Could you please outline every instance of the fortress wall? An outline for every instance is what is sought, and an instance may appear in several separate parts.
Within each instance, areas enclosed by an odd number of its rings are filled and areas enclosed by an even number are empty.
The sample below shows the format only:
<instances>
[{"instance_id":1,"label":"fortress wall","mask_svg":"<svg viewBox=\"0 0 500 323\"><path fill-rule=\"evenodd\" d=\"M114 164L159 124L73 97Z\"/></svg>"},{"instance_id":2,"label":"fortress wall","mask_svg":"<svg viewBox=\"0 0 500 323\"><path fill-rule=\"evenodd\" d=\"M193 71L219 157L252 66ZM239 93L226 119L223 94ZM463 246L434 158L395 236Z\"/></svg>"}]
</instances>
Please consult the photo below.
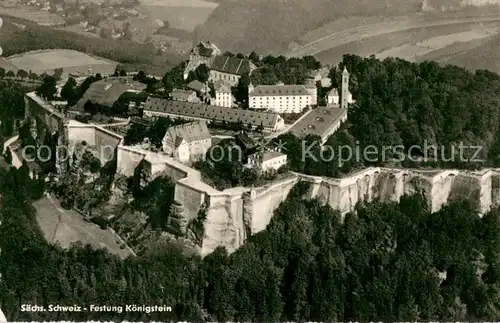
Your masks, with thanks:
<instances>
[{"instance_id":1,"label":"fortress wall","mask_svg":"<svg viewBox=\"0 0 500 323\"><path fill-rule=\"evenodd\" d=\"M180 203L183 207L184 215L188 222L197 217L200 209L203 204L207 201L205 192L197 189L190 185L181 181L177 181L175 187L174 200Z\"/></svg>"},{"instance_id":2,"label":"fortress wall","mask_svg":"<svg viewBox=\"0 0 500 323\"><path fill-rule=\"evenodd\" d=\"M139 151L123 146L118 146L117 153L117 173L128 177L133 176L135 169L144 158L147 155L143 152Z\"/></svg>"},{"instance_id":3,"label":"fortress wall","mask_svg":"<svg viewBox=\"0 0 500 323\"><path fill-rule=\"evenodd\" d=\"M498 171L494 170L491 175L491 184L492 188L491 192L492 206L496 206L500 205L500 174Z\"/></svg>"},{"instance_id":4,"label":"fortress wall","mask_svg":"<svg viewBox=\"0 0 500 323\"><path fill-rule=\"evenodd\" d=\"M206 219L204 225L205 230L201 254L205 256L209 254L219 246L225 246L229 252L234 252L243 244L246 238L245 228L242 211L243 209L243 202L240 196L217 195L210 197L209 206L206 213Z\"/></svg>"},{"instance_id":5,"label":"fortress wall","mask_svg":"<svg viewBox=\"0 0 500 323\"><path fill-rule=\"evenodd\" d=\"M252 198L252 213L250 225L251 233L253 234L261 231L265 229L269 223L273 215L275 209L279 207L280 203L286 199L290 191L299 180L297 176L292 177L258 189L254 198Z\"/></svg>"},{"instance_id":6,"label":"fortress wall","mask_svg":"<svg viewBox=\"0 0 500 323\"><path fill-rule=\"evenodd\" d=\"M174 165L166 163L167 164L163 164L163 168L164 175L166 175L170 177L173 181L177 181L187 177L188 173Z\"/></svg>"},{"instance_id":7,"label":"fortress wall","mask_svg":"<svg viewBox=\"0 0 500 323\"><path fill-rule=\"evenodd\" d=\"M84 140L89 146L94 146L96 142L96 132L94 126L90 125L77 125L79 126L67 125L68 133L67 131L68 139L68 144L75 145L80 143Z\"/></svg>"},{"instance_id":8,"label":"fortress wall","mask_svg":"<svg viewBox=\"0 0 500 323\"><path fill-rule=\"evenodd\" d=\"M95 126L95 145L97 149L102 166L108 161L112 160L116 148L122 140L123 138L120 136L103 128Z\"/></svg>"}]
</instances>

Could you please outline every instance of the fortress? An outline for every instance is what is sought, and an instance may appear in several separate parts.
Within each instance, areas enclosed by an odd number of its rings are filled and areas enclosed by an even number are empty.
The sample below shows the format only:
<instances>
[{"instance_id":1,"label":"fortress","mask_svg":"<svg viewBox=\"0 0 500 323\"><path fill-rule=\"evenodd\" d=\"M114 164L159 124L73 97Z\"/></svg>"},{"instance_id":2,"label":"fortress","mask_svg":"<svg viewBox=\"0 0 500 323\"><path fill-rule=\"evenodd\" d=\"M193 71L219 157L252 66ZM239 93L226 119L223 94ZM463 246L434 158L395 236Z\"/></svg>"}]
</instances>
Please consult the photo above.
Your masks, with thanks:
<instances>
[{"instance_id":1,"label":"fortress","mask_svg":"<svg viewBox=\"0 0 500 323\"><path fill-rule=\"evenodd\" d=\"M301 181L311 183L306 199L315 199L336 209L343 215L355 210L356 204L375 200L398 201L403 195L424 194L430 210L434 212L450 201L459 198L472 200L477 206L478 212L482 214L500 203L500 169L486 169L479 171L447 170L428 170L381 168L368 168L346 177L337 179L293 173L289 177L265 186L252 188L239 187L220 191L202 182L200 173L196 170L188 167L165 155L137 148L124 146L122 137L96 125L67 121L31 93L27 95L26 106L27 114L36 122L60 131L64 127L60 142L67 142L70 146L83 141L100 153L102 164L112 156L107 154L114 150L117 155L117 173L126 176L131 176L138 165L142 162L146 167L151 179L165 174L175 181L175 200L185 223L196 218L202 209L205 213L204 234L200 248L202 257L209 254L218 246L225 246L231 253L241 246L249 235L264 230L272 218L274 210L284 201L295 184Z\"/></svg>"}]
</instances>

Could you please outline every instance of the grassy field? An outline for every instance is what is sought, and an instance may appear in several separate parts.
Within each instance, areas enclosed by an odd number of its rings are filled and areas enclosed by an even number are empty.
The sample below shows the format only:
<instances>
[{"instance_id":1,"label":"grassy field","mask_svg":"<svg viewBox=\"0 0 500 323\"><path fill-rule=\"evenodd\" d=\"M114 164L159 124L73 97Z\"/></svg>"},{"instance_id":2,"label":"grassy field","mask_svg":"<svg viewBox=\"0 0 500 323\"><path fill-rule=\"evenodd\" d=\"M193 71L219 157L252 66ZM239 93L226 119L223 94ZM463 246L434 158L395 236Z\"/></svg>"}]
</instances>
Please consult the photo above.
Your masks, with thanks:
<instances>
[{"instance_id":1,"label":"grassy field","mask_svg":"<svg viewBox=\"0 0 500 323\"><path fill-rule=\"evenodd\" d=\"M387 57L397 57L412 61L419 60L419 58L431 53L447 47L454 48L449 46L460 43L465 43L474 44L475 39L479 41L491 37L495 31L494 29L489 30L481 29L474 30L441 36L433 37L417 43L415 44L406 44L385 50L376 54L377 58L383 59Z\"/></svg>"},{"instance_id":2,"label":"grassy field","mask_svg":"<svg viewBox=\"0 0 500 323\"><path fill-rule=\"evenodd\" d=\"M408 45L416 46L417 43L436 37L447 35L451 35L463 32L467 32L478 27L478 24L472 23L463 23L456 25L437 26L426 28L418 28L380 35L343 44L321 52L315 55L321 62L336 65L342 59L342 55L349 53L356 54L362 56L368 56L387 51L397 47L402 46L403 54L407 56L412 53ZM481 24L485 27L491 27L498 23L492 22L487 24Z\"/></svg>"},{"instance_id":3,"label":"grassy field","mask_svg":"<svg viewBox=\"0 0 500 323\"><path fill-rule=\"evenodd\" d=\"M142 0L139 9L140 11L146 14L152 19L158 19L162 21L168 21L171 28L175 28L185 30L189 32L193 32L196 26L204 24L213 11L217 8L218 4L211 2L200 0Z\"/></svg>"},{"instance_id":4,"label":"grassy field","mask_svg":"<svg viewBox=\"0 0 500 323\"><path fill-rule=\"evenodd\" d=\"M486 39L481 39L463 43L457 43L430 53L420 58L419 61L424 60L434 60L442 64L450 64L460 66L471 70L482 69L489 70L493 72L500 73L500 34Z\"/></svg>"},{"instance_id":5,"label":"grassy field","mask_svg":"<svg viewBox=\"0 0 500 323\"><path fill-rule=\"evenodd\" d=\"M1 13L7 15L24 19L31 21L43 26L50 26L61 25L65 22L63 18L56 14L45 11L41 11L36 9L24 8L1 8Z\"/></svg>"},{"instance_id":6,"label":"grassy field","mask_svg":"<svg viewBox=\"0 0 500 323\"><path fill-rule=\"evenodd\" d=\"M41 229L47 241L51 243L58 243L64 248L68 248L72 243L79 242L85 245L90 245L97 249L104 248L110 252L117 255L123 259L129 256L130 252L126 248L121 249L117 238L110 229L104 230L94 224L85 221L80 214L72 210L63 210L60 206L57 201L53 202L45 197L33 203L37 213L37 222Z\"/></svg>"},{"instance_id":7,"label":"grassy field","mask_svg":"<svg viewBox=\"0 0 500 323\"><path fill-rule=\"evenodd\" d=\"M16 55L6 58L15 66L26 71L31 71L40 74L44 72L50 72L57 68L63 68L64 72L67 73L80 71L83 73L87 72L90 67L94 73L108 74L112 74L115 70L118 63L106 59L100 58L76 51L70 50L39 50Z\"/></svg>"}]
</instances>

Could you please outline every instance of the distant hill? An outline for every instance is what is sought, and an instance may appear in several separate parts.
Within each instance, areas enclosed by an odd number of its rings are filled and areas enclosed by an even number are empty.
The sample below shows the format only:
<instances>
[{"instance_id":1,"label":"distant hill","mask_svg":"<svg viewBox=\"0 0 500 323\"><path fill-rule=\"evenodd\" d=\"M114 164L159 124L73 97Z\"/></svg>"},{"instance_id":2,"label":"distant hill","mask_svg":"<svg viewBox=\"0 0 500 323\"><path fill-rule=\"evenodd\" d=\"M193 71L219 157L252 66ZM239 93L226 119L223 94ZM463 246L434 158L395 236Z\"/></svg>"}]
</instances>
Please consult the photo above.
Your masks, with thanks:
<instances>
[{"instance_id":1,"label":"distant hill","mask_svg":"<svg viewBox=\"0 0 500 323\"><path fill-rule=\"evenodd\" d=\"M396 0L377 1L371 0L289 0L285 2L281 0L218 0L219 5L203 25L196 28L195 33L196 40L210 40L216 43L221 49L239 52L248 52L255 50L260 53L277 53L287 49L289 43L309 31L319 27L325 23L343 17L348 17L353 15L364 16L382 15L386 16L407 14L419 12L421 8L421 0L406 1Z\"/></svg>"},{"instance_id":2,"label":"distant hill","mask_svg":"<svg viewBox=\"0 0 500 323\"><path fill-rule=\"evenodd\" d=\"M158 55L156 50L153 45L140 44L130 41L92 38L76 33L45 27L23 19L10 17L0 14L4 21L4 25L0 30L1 45L3 49L3 56L8 56L34 50L47 49L70 49L110 59L118 62L131 69L141 69L148 73L161 73L172 67L184 58L176 54L170 53ZM16 25L22 25L22 28Z\"/></svg>"}]
</instances>

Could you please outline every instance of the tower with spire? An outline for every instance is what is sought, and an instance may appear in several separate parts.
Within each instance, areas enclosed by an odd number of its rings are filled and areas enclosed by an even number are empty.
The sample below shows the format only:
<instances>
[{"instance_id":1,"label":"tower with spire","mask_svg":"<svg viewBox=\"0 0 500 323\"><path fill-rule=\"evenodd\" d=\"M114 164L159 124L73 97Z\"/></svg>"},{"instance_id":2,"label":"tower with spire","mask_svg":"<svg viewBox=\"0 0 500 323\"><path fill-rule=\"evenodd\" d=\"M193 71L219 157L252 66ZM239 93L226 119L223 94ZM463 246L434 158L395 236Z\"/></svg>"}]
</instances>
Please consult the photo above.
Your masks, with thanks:
<instances>
[{"instance_id":1,"label":"tower with spire","mask_svg":"<svg viewBox=\"0 0 500 323\"><path fill-rule=\"evenodd\" d=\"M349 98L349 93L350 95L349 88L349 75L350 75L346 68L345 66L342 75L341 97L341 108L347 109L348 108Z\"/></svg>"}]
</instances>

